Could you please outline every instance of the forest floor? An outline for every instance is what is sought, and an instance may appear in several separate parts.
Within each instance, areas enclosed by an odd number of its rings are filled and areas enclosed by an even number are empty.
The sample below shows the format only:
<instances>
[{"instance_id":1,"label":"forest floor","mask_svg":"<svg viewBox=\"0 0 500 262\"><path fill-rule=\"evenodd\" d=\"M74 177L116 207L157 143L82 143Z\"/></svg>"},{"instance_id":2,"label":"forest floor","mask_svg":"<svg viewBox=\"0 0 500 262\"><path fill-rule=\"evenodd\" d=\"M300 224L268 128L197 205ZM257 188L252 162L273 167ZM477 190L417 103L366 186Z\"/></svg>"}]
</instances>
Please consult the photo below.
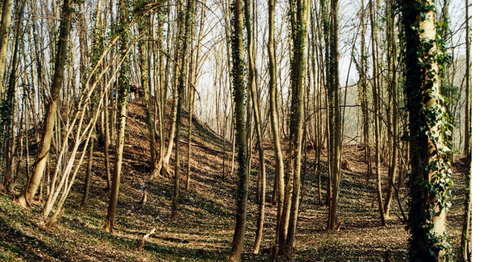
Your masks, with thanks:
<instances>
[{"instance_id":1,"label":"forest floor","mask_svg":"<svg viewBox=\"0 0 500 262\"><path fill-rule=\"evenodd\" d=\"M84 167L65 204L65 211L56 224L48 228L41 223L43 203L35 203L31 210L22 209L12 201L12 196L0 192L0 260L4 261L225 261L230 251L235 222L235 199L236 175L230 175L230 144L198 121L194 120L191 185L187 191L182 187L179 200L180 210L176 219L171 219L170 212L173 187L173 177L158 178L149 184L149 144L140 129L145 127L143 110L140 102L132 102L130 106L122 180L118 205L116 228L113 235L104 231L108 200L106 185L103 148L95 149L95 163L89 202L84 210L79 208L83 192ZM333 232L325 232L328 207L318 204L317 176L314 172L314 150L309 151L304 179L304 192L300 208L293 261L383 261L384 253L389 252L395 261L406 261L408 234L402 221L397 199L393 200L391 216L385 227L380 225L379 213L375 195L376 190L374 177L367 184L365 178L366 164L363 160L364 151L356 145L345 145L343 156L349 164L342 177L339 207L340 228ZM267 261L274 238L276 206L270 204L274 177L274 162L272 144L267 140L266 149L267 187L265 229L260 255L250 253L254 241L258 211L256 200L257 176L257 152L253 154L254 164L251 172L246 236L242 261ZM460 157L455 155L453 197L451 210L448 214L449 232L455 257L458 257L464 210L464 167ZM320 169L322 188L321 193L324 204L326 183L326 156L324 153ZM157 231L145 241L144 250L137 250L137 240L153 229ZM399 193L400 204L406 211L407 192L402 189ZM19 195L26 174L21 172L16 190ZM386 187L387 167L385 163L382 167L383 186ZM140 203L145 189L149 192L145 206ZM186 159L182 158L182 167L186 168ZM183 118L183 125L187 127L187 118ZM184 185L185 170L180 185ZM185 153L188 147L184 145L181 150Z\"/></svg>"}]
</instances>

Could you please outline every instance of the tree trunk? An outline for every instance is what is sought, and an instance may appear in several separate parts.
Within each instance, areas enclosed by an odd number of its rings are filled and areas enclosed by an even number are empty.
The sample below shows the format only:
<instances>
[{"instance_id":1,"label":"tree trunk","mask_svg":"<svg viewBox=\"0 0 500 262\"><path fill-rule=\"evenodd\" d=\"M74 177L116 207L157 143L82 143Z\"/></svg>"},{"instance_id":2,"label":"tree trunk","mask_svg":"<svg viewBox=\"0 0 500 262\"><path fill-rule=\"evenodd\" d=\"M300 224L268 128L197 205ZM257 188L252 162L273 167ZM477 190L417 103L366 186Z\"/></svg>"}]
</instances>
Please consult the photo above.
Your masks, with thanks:
<instances>
[{"instance_id":1,"label":"tree trunk","mask_svg":"<svg viewBox=\"0 0 500 262\"><path fill-rule=\"evenodd\" d=\"M88 198L90 191L90 187L92 171L93 156L94 150L94 140L95 139L91 138L90 145L89 153L89 157L87 167L84 185L84 192L80 206L81 210L85 208L88 200Z\"/></svg>"},{"instance_id":2,"label":"tree trunk","mask_svg":"<svg viewBox=\"0 0 500 262\"><path fill-rule=\"evenodd\" d=\"M272 253L274 259L276 258L278 246L280 242L279 237L282 230L281 218L283 213L284 189L284 168L283 157L281 148L280 135L279 118L277 104L277 86L276 63L275 22L275 16L276 0L268 0L268 22L269 30L268 34L269 39L268 43L269 65L269 100L271 124L271 132L274 145L275 163L275 181L276 187L275 187L277 199L276 232L275 241Z\"/></svg>"},{"instance_id":3,"label":"tree trunk","mask_svg":"<svg viewBox=\"0 0 500 262\"><path fill-rule=\"evenodd\" d=\"M340 180L341 176L340 172L341 154L341 124L340 95L339 70L338 35L338 0L333 0L331 3L330 10L332 17L332 23L328 27L329 37L327 40L328 51L329 56L327 64L327 82L331 84L328 87L328 102L329 108L328 112L329 130L329 185L330 183L329 209L327 225L327 230L330 231L336 229L337 219L337 209L339 193Z\"/></svg>"},{"instance_id":4,"label":"tree trunk","mask_svg":"<svg viewBox=\"0 0 500 262\"><path fill-rule=\"evenodd\" d=\"M49 152L51 146L57 110L58 110L59 92L62 86L66 62L68 54L68 41L71 29L72 16L74 12L71 7L72 3L72 0L64 0L62 9L59 40L57 46L57 51L53 77L48 106L46 113L44 122L43 137L38 154L37 153L36 163L34 170L27 183L22 194L15 200L20 206L25 208L30 206L38 189L41 180L47 163Z\"/></svg>"},{"instance_id":5,"label":"tree trunk","mask_svg":"<svg viewBox=\"0 0 500 262\"><path fill-rule=\"evenodd\" d=\"M238 159L238 186L236 194L236 201L237 205L235 230L232 243L232 247L229 259L231 261L239 261L242 250L246 224L248 180L246 132L245 127L246 116L245 115L245 90L244 81L245 75L243 55L243 20L241 0L234 0L232 11L233 16L231 25L232 29L232 39L231 43L232 47L232 76L234 95L236 130L236 143L238 150L237 161Z\"/></svg>"},{"instance_id":6,"label":"tree trunk","mask_svg":"<svg viewBox=\"0 0 500 262\"><path fill-rule=\"evenodd\" d=\"M121 33L121 39L120 54L123 60L120 69L120 75L118 79L118 100L117 104L119 113L117 121L117 128L116 157L110 198L106 220L105 230L112 233L114 228L121 178L122 172L123 154L123 150L125 143L125 132L127 111L129 95L129 90L130 58L127 52L128 44L129 46L130 31L128 28L128 22L129 6L124 2L120 2L119 8L121 24L123 30Z\"/></svg>"},{"instance_id":7,"label":"tree trunk","mask_svg":"<svg viewBox=\"0 0 500 262\"><path fill-rule=\"evenodd\" d=\"M380 96L380 91L378 83L378 50L377 37L378 37L375 20L376 20L376 9L379 6L374 6L373 0L370 0L369 3L370 7L371 33L372 46L373 74L373 102L374 112L373 119L374 117L375 141L375 163L376 175L377 193L377 197L381 222L382 226L386 226L386 222L385 217L383 203L381 180L380 165L380 134L381 136L380 127L380 110L379 106Z\"/></svg>"},{"instance_id":8,"label":"tree trunk","mask_svg":"<svg viewBox=\"0 0 500 262\"><path fill-rule=\"evenodd\" d=\"M405 89L407 97L407 106L409 113L409 131L411 167L409 178L410 196L410 207L409 218L407 227L411 236L409 244L409 261L442 261L447 259L449 255L447 247L449 244L446 237L446 213L450 204L451 170L445 158L450 149L446 145L441 132L446 129L447 123L444 107L440 104L439 79L439 68L438 61L435 57L437 52L443 46L437 45L438 41L434 42L438 37L435 26L435 14L433 10L433 1L406 0L401 3L402 20L405 44L404 60L406 65L405 80Z\"/></svg>"},{"instance_id":9,"label":"tree trunk","mask_svg":"<svg viewBox=\"0 0 500 262\"><path fill-rule=\"evenodd\" d=\"M290 173L287 183L285 203L285 207L287 206L286 201L290 201L290 212L283 215L288 215L289 222L288 227L283 229L287 231L284 243L279 248L279 253L283 255L287 258L291 258L293 250L299 209L301 179L302 145L302 139L304 130L303 126L304 120L304 100L305 86L304 82L306 66L305 67L306 57L305 47L306 43L311 1L307 0L299 0L297 1L290 1L291 12L290 16L292 40L293 46L292 52L291 75L291 81L292 97L290 121Z\"/></svg>"},{"instance_id":10,"label":"tree trunk","mask_svg":"<svg viewBox=\"0 0 500 262\"><path fill-rule=\"evenodd\" d=\"M366 32L365 17L366 11L364 0L361 0L361 12L360 16L361 32L361 41L359 67L358 71L360 76L360 88L359 93L362 113L363 135L364 160L367 165L366 178L366 182L368 182L370 178L372 173L371 158L371 154L370 133L369 126L370 120L368 111L367 80L367 65L366 44L365 40Z\"/></svg>"},{"instance_id":11,"label":"tree trunk","mask_svg":"<svg viewBox=\"0 0 500 262\"><path fill-rule=\"evenodd\" d=\"M16 91L16 73L19 54L19 44L22 37L22 31L23 27L21 22L18 22L16 27L14 48L12 56L12 63L13 65L10 74L6 97L1 106L3 115L1 120L2 124L2 136L0 139L0 150L3 150L4 154L0 159L5 159L5 171L2 184L4 189L8 192L12 192L14 179L13 175L14 170L15 150L16 145L14 116L16 111L15 95ZM25 1L16 4L17 14L17 21L21 21L23 12L24 12ZM0 90L0 98L3 95ZM0 85L4 84L0 81ZM7 1L3 4L6 5Z\"/></svg>"},{"instance_id":12,"label":"tree trunk","mask_svg":"<svg viewBox=\"0 0 500 262\"><path fill-rule=\"evenodd\" d=\"M0 99L4 99L4 84L5 80L4 77L6 69L9 33L11 24L11 20L12 6L13 0L4 0L2 4L2 12L0 28Z\"/></svg>"},{"instance_id":13,"label":"tree trunk","mask_svg":"<svg viewBox=\"0 0 500 262\"><path fill-rule=\"evenodd\" d=\"M469 13L469 0L465 0L466 10L466 68L465 83L466 87L465 120L465 149L467 170L465 175L466 181L467 192L465 196L465 210L461 241L461 256L464 261L472 261L469 253L470 245L470 238L471 208L471 151L470 142L471 136L470 101L470 36Z\"/></svg>"},{"instance_id":14,"label":"tree trunk","mask_svg":"<svg viewBox=\"0 0 500 262\"><path fill-rule=\"evenodd\" d=\"M250 1L246 0L244 2L244 10L245 26L247 30L247 54L249 63L248 70L248 75L247 90L249 90L252 103L252 110L255 121L255 125L257 136L257 142L259 150L259 162L257 200L259 204L259 211L257 223L256 235L252 253L257 254L259 253L260 245L262 238L264 222L265 208L266 178L263 140L261 116L257 95L255 73L256 75L255 54L254 41L255 37L252 29L251 6Z\"/></svg>"},{"instance_id":15,"label":"tree trunk","mask_svg":"<svg viewBox=\"0 0 500 262\"><path fill-rule=\"evenodd\" d=\"M391 163L390 165L386 196L384 204L384 215L388 220L390 213L391 205L394 193L394 186L396 174L398 171L399 154L398 153L398 144L399 140L397 136L399 132L398 102L398 90L396 84L397 69L395 61L397 59L396 54L396 45L394 35L394 7L393 9L394 0L387 0L386 4L387 34L388 52L387 57L389 72L389 81L388 86L390 97L389 105L392 105L392 151Z\"/></svg>"},{"instance_id":16,"label":"tree trunk","mask_svg":"<svg viewBox=\"0 0 500 262\"><path fill-rule=\"evenodd\" d=\"M179 40L178 44L181 45L181 49L180 58L181 58L180 71L177 89L178 87L177 96L178 94L175 136L174 140L175 142L175 156L176 160L175 169L175 174L174 191L172 205L172 218L176 218L179 207L178 202L180 182L180 161L181 157L180 150L181 146L180 137L182 114L182 109L186 82L187 78L186 65L186 59L188 44L191 40L191 19L193 4L193 0L188 0L185 9L181 7L178 10L178 17L183 19L183 24L179 26Z\"/></svg>"}]
</instances>

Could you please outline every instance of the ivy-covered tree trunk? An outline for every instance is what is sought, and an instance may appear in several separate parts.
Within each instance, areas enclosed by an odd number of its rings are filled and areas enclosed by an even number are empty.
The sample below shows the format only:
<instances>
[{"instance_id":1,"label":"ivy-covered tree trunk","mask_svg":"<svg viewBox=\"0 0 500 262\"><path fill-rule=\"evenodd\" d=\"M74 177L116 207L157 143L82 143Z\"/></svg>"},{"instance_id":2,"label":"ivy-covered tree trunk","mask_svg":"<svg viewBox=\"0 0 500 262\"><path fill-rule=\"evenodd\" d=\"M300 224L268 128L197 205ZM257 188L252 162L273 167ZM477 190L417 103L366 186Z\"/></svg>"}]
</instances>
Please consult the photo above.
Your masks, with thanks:
<instances>
[{"instance_id":1,"label":"ivy-covered tree trunk","mask_svg":"<svg viewBox=\"0 0 500 262\"><path fill-rule=\"evenodd\" d=\"M236 195L237 208L236 213L236 222L234 235L232 243L232 248L229 259L231 261L239 261L242 250L246 224L247 202L248 195L247 152L246 133L245 124L246 120L245 109L245 86L244 79L245 75L243 55L243 23L242 4L241 0L234 0L232 7L232 13L233 17L231 21L231 25L232 33L231 37L232 55L232 71L233 91L235 114L235 121L236 135L235 140L237 148L238 176L238 185Z\"/></svg>"},{"instance_id":2,"label":"ivy-covered tree trunk","mask_svg":"<svg viewBox=\"0 0 500 262\"><path fill-rule=\"evenodd\" d=\"M290 145L289 149L290 155L290 170L287 182L285 195L285 206L287 206L286 201L290 201L290 212L283 215L289 215L289 220L288 227L282 229L286 230L286 236L282 245L280 242L279 253L287 258L291 258L293 251L299 208L301 179L302 145L304 129L303 127L304 117L304 98L305 88L304 81L306 69L305 62L306 55L305 51L308 25L309 21L311 0L298 0L296 1L290 0L290 12L291 30L293 47L292 51L291 76L292 99L290 121Z\"/></svg>"},{"instance_id":3,"label":"ivy-covered tree trunk","mask_svg":"<svg viewBox=\"0 0 500 262\"><path fill-rule=\"evenodd\" d=\"M450 205L451 171L445 157L449 150L443 138L447 131L447 120L442 98L440 97L439 86L440 69L446 60L446 55L441 53L443 43L436 31L436 21L433 1L421 0L403 0L401 8L405 42L405 60L406 69L405 90L407 97L407 108L409 112L409 130L411 169L409 177L410 200L409 204L410 208L409 217L407 228L410 234L409 245L409 255L410 261L449 261L451 247L446 232L446 213Z\"/></svg>"}]
</instances>

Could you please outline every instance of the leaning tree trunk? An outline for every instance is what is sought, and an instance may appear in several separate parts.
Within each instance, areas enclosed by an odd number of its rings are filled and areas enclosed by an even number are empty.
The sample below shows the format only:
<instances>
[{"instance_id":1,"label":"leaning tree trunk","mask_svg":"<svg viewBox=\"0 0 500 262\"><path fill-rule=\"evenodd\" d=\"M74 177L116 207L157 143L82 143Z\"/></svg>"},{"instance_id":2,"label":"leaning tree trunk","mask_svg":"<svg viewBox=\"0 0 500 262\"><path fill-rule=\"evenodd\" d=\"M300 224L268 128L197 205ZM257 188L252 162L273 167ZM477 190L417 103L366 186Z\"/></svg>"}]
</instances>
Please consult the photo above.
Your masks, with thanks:
<instances>
[{"instance_id":1,"label":"leaning tree trunk","mask_svg":"<svg viewBox=\"0 0 500 262\"><path fill-rule=\"evenodd\" d=\"M410 204L409 218L407 227L410 233L409 248L409 261L442 261L450 259L449 249L450 245L446 232L446 213L450 204L451 171L446 156L450 151L443 138L443 134L447 129L447 119L440 95L439 88L439 69L443 64L438 55L442 48L442 42L436 32L436 26L435 14L433 10L433 1L423 0L406 0L401 2L402 22L404 33L404 59L406 67L405 76L405 90L407 97L409 135L410 145L411 171L409 176Z\"/></svg>"},{"instance_id":2,"label":"leaning tree trunk","mask_svg":"<svg viewBox=\"0 0 500 262\"><path fill-rule=\"evenodd\" d=\"M58 105L60 90L62 86L64 76L65 66L68 54L68 40L70 35L72 18L74 13L73 7L71 9L72 0L64 0L62 8L60 29L59 40L57 46L57 50L55 62L54 72L47 109L44 122L43 136L38 154L36 160L34 170L29 179L25 187L23 193L15 200L19 205L26 208L32 203L39 186L45 170L52 141L56 116L58 109Z\"/></svg>"}]
</instances>

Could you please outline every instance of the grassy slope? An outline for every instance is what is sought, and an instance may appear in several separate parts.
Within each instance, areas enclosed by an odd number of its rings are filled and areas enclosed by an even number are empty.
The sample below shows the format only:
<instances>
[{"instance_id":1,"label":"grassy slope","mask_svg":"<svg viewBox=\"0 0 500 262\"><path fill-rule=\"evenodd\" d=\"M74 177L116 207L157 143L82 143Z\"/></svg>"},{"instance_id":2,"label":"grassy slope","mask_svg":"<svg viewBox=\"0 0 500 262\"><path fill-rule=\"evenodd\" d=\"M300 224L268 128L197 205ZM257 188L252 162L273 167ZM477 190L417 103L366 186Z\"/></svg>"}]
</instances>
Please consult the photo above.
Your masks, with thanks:
<instances>
[{"instance_id":1,"label":"grassy slope","mask_svg":"<svg viewBox=\"0 0 500 262\"><path fill-rule=\"evenodd\" d=\"M172 178L157 179L150 185L147 204L142 208L139 202L143 192L143 186L147 178L148 144L139 128L129 120L123 179L118 206L117 229L113 235L103 231L108 198L103 189L106 185L102 149L96 149L96 164L88 207L84 211L78 208L82 196L84 171L80 170L80 175L65 206L65 212L56 225L50 228L42 228L40 221L43 204L36 204L32 210L23 210L13 203L10 196L0 193L0 260L13 261L222 261L229 253L234 224L233 211L235 207L233 194L236 183L235 177L223 177L222 170L224 145L230 150L230 144L222 140L206 127L195 121L194 140L197 146L193 147L192 182L190 192L181 190L180 201L181 210L178 219L170 221L170 209L172 190ZM317 205L316 177L312 172L313 166L310 158L306 180L305 192L299 216L295 261L379 261L388 249L398 262L405 259L407 234L397 217L393 214L386 227L380 227L376 202L374 206L375 187L371 184L366 184L360 175L345 174L341 183L342 191L340 197L340 219L343 223L339 231L332 233L325 232L327 207ZM252 171L250 188L248 225L243 260L248 261L265 261L269 256L267 252L274 241L275 206L268 204L266 208L266 227L260 256L249 254L253 241L257 211L255 202L256 176ZM463 210L463 176L457 173L454 177L456 197L449 217L451 234L454 250L458 251ZM354 146L346 146L344 156L349 162L353 173L361 173L366 165L360 161L363 152ZM273 164L271 145L267 142L268 166L268 203L272 194ZM144 116L139 102L131 104L130 117L144 128ZM136 251L137 239L154 228L158 231L148 239L143 251ZM392 209L397 213L397 207L395 202ZM230 163L225 159L226 171ZM323 188L327 182L323 176Z\"/></svg>"}]
</instances>

